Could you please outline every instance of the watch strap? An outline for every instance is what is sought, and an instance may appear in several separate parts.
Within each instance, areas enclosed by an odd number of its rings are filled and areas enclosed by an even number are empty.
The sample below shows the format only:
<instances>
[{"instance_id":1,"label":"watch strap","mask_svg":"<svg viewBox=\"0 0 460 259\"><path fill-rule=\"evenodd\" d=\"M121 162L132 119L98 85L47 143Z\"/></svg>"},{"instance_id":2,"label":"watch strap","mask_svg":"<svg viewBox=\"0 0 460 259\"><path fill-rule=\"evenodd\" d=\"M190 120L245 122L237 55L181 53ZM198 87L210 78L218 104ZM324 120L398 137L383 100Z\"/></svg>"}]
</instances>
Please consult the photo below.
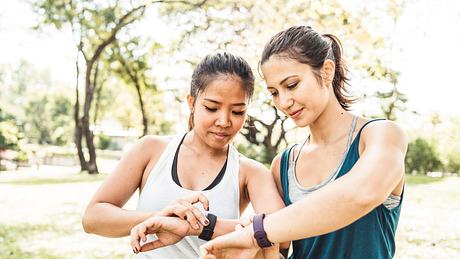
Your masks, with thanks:
<instances>
[{"instance_id":1,"label":"watch strap","mask_svg":"<svg viewBox=\"0 0 460 259\"><path fill-rule=\"evenodd\" d=\"M209 221L209 224L206 226L204 226L202 231L198 237L203 240L207 241L211 240L212 236L213 236L215 227L217 220L217 216L211 213L208 213L207 216L206 216Z\"/></svg>"},{"instance_id":2,"label":"watch strap","mask_svg":"<svg viewBox=\"0 0 460 259\"><path fill-rule=\"evenodd\" d=\"M259 247L264 248L269 247L273 245L268 239L267 235L264 229L263 222L265 215L263 212L262 214L258 214L254 216L253 221L254 238L255 238Z\"/></svg>"}]
</instances>

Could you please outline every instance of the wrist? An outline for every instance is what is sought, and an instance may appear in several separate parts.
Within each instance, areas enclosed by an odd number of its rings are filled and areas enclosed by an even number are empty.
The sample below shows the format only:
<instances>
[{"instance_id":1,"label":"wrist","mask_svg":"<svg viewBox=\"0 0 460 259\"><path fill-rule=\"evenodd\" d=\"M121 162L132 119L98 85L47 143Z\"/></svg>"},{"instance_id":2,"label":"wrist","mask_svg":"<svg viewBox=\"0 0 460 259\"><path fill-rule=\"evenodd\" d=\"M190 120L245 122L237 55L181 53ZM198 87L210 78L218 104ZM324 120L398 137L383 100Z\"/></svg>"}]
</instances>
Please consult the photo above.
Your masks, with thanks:
<instances>
[{"instance_id":1,"label":"wrist","mask_svg":"<svg viewBox=\"0 0 460 259\"><path fill-rule=\"evenodd\" d=\"M199 222L198 221L199 229L195 229L191 226L190 226L187 221L187 223L189 226L188 233L187 231L187 236L198 236L202 233L204 226Z\"/></svg>"},{"instance_id":2,"label":"wrist","mask_svg":"<svg viewBox=\"0 0 460 259\"><path fill-rule=\"evenodd\" d=\"M211 240L212 236L214 235L214 231L217 221L217 216L211 213L208 213L207 216L206 216L209 222L210 223L206 226L203 226L202 232L200 233L198 237L203 240L207 241Z\"/></svg>"},{"instance_id":3,"label":"wrist","mask_svg":"<svg viewBox=\"0 0 460 259\"><path fill-rule=\"evenodd\" d=\"M274 244L268 240L267 234L264 228L264 222L265 214L262 213L255 216L254 215L253 222L253 232L254 232L253 236L256 241L257 245L261 248L266 248L270 247Z\"/></svg>"}]
</instances>

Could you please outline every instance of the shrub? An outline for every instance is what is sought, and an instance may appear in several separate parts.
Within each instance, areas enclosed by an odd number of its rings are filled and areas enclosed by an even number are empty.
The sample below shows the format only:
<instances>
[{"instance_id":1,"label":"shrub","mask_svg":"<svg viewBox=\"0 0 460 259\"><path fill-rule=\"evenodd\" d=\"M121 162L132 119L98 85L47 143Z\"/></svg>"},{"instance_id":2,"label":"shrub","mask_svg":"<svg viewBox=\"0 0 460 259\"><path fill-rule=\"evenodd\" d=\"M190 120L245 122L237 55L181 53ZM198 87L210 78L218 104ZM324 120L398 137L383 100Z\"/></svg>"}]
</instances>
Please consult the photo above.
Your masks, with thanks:
<instances>
[{"instance_id":1,"label":"shrub","mask_svg":"<svg viewBox=\"0 0 460 259\"><path fill-rule=\"evenodd\" d=\"M413 173L415 172L425 174L429 172L442 170L443 166L438 154L433 146L424 139L418 137L417 139L409 143L408 150L405 163L406 169L406 173Z\"/></svg>"}]
</instances>

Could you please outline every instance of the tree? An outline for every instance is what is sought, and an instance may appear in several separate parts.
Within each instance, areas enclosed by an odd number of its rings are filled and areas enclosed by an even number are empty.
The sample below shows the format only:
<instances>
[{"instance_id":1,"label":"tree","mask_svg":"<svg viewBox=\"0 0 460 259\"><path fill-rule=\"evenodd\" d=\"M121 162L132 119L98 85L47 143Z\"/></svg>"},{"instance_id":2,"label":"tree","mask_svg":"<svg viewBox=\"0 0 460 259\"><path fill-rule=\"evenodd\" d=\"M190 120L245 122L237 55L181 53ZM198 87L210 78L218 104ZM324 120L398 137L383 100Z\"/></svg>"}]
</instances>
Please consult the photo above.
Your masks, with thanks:
<instances>
[{"instance_id":1,"label":"tree","mask_svg":"<svg viewBox=\"0 0 460 259\"><path fill-rule=\"evenodd\" d=\"M226 50L238 53L243 56L252 64L257 64L263 47L272 35L289 26L302 24L311 26L316 30L321 32L337 34L345 45L345 57L357 70L366 76L375 77L371 72L377 63L383 64L378 51L385 48L384 38L378 35L374 35L366 26L368 19L372 19L372 13L366 10L353 14L338 1L319 2L315 1L289 1L273 0L237 2L225 0L206 1L202 9L189 11L188 15L184 15L181 9L168 6L163 9L162 13L169 25L173 27L172 31L179 31L179 36L174 49L182 56L198 56L202 57L210 52ZM291 128L284 122L285 118L280 116L275 109L267 108L267 94L255 95L253 106L266 110L251 119L245 126L243 133L247 141L263 147L263 153L268 155L262 161L270 161L283 145L286 138L286 134ZM261 89L263 84L258 80L257 85L259 93L266 90ZM201 50L195 47L202 46Z\"/></svg>"},{"instance_id":2,"label":"tree","mask_svg":"<svg viewBox=\"0 0 460 259\"><path fill-rule=\"evenodd\" d=\"M137 96L139 107L142 117L143 132L142 137L148 133L149 117L146 112L145 101L143 97L144 92L148 89L158 92L158 90L152 79L148 77L148 72L151 68L148 64L148 56L146 52L141 50L146 46L141 47L140 37L135 37L122 45L119 43L115 44L115 47L111 49L110 60L116 63L115 73L126 83L134 86ZM158 44L154 44L154 48L158 48Z\"/></svg>"},{"instance_id":3,"label":"tree","mask_svg":"<svg viewBox=\"0 0 460 259\"><path fill-rule=\"evenodd\" d=\"M118 1L102 1L40 0L33 5L37 13L41 14L41 20L38 26L48 25L52 25L58 29L70 28L76 40L77 58L80 54L84 60L84 69L83 73L84 81L84 88L83 105L80 105L80 94L78 85L79 69L79 64L78 57L76 62L77 76L75 94L74 118L75 122L75 141L80 162L81 170L86 170L91 174L98 173L95 148L94 143L94 134L90 127L90 111L95 93L100 85L98 85L98 80L99 64L102 53L107 47L117 41L117 36L119 32L142 17L147 7L154 3L180 3L186 5L198 7L205 1L197 3L190 3L186 1L139 1L122 2ZM84 137L89 156L89 161L85 157L82 142ZM82 115L79 114L82 109Z\"/></svg>"},{"instance_id":4,"label":"tree","mask_svg":"<svg viewBox=\"0 0 460 259\"><path fill-rule=\"evenodd\" d=\"M433 146L428 143L425 139L421 138L417 138L417 139L409 143L407 152L406 157L406 173L421 173L426 174L429 172L436 171L442 169L443 165L440 159L438 154Z\"/></svg>"}]
</instances>

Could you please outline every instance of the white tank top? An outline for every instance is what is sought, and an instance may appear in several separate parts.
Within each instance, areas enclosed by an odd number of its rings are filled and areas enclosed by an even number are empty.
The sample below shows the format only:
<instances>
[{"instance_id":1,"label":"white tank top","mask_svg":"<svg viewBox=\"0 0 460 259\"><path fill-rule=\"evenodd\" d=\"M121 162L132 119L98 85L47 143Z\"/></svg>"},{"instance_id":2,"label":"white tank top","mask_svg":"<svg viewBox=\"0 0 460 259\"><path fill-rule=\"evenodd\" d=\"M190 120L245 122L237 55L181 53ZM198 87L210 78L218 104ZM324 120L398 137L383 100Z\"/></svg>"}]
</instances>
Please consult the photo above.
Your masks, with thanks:
<instances>
[{"instance_id":1,"label":"white tank top","mask_svg":"<svg viewBox=\"0 0 460 259\"><path fill-rule=\"evenodd\" d=\"M202 192L209 199L209 212L215 214L218 218L231 219L239 219L239 155L237 150L231 145L229 145L227 165L225 173L220 182L210 190L200 191L195 191L182 188L173 181L172 176L172 167L174 156L183 135L177 135L170 142L165 149L148 177L147 181L139 197L136 211L160 211L174 200L183 197ZM176 244L151 251L134 255L135 259L144 258L198 258L200 254L198 247L206 242L194 236L188 236ZM147 242L155 239L155 235L149 235Z\"/></svg>"}]
</instances>

